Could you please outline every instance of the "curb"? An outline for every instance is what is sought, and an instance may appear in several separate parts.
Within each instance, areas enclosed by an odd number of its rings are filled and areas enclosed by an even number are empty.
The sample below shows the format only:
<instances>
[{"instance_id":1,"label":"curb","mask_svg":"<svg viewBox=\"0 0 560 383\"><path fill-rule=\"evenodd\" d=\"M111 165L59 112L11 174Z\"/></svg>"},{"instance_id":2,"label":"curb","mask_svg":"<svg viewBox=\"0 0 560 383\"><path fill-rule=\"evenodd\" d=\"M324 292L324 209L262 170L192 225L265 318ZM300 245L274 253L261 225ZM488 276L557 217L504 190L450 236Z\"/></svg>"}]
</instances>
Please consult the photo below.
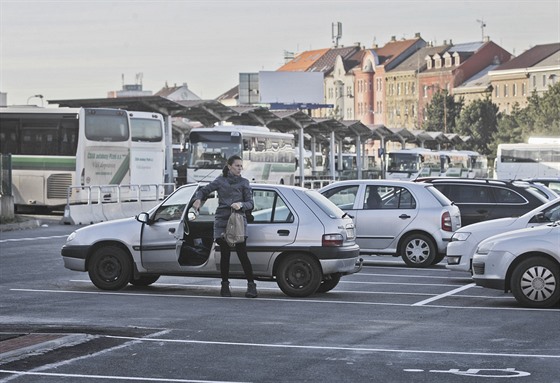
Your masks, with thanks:
<instances>
[{"instance_id":1,"label":"curb","mask_svg":"<svg viewBox=\"0 0 560 383\"><path fill-rule=\"evenodd\" d=\"M16 222L4 223L0 224L0 232L20 230L30 229L34 228L38 228L44 224L58 224L62 222L51 219L38 219L30 217L22 216L16 216Z\"/></svg>"},{"instance_id":2,"label":"curb","mask_svg":"<svg viewBox=\"0 0 560 383\"><path fill-rule=\"evenodd\" d=\"M54 350L56 348L72 346L85 342L93 338L86 334L63 334L41 333L31 333L29 334L11 334L15 337L0 341L0 363L5 363L24 358L30 354L39 354Z\"/></svg>"}]
</instances>

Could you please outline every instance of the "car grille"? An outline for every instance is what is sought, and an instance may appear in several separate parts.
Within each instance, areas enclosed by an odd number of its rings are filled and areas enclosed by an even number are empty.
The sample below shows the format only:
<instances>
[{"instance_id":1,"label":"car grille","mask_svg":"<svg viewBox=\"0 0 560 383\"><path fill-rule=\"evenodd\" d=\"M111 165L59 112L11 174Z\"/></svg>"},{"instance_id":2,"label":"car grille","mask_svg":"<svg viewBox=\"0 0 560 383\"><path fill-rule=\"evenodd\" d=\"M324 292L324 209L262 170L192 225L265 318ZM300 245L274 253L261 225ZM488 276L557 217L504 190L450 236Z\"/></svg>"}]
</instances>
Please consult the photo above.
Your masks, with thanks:
<instances>
[{"instance_id":1,"label":"car grille","mask_svg":"<svg viewBox=\"0 0 560 383\"><path fill-rule=\"evenodd\" d=\"M474 274L483 275L485 272L485 263L473 263L472 268Z\"/></svg>"}]
</instances>

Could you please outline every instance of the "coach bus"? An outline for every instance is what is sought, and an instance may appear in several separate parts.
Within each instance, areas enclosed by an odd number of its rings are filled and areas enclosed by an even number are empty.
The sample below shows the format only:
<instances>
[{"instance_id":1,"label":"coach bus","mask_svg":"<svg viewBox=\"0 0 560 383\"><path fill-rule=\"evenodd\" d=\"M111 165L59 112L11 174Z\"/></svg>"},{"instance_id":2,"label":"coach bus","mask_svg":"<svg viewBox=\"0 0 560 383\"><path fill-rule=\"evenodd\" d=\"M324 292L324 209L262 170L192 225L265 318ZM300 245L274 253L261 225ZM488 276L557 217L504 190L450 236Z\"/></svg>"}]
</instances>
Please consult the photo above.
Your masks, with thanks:
<instances>
[{"instance_id":1,"label":"coach bus","mask_svg":"<svg viewBox=\"0 0 560 383\"><path fill-rule=\"evenodd\" d=\"M429 177L440 176L441 172L441 153L437 151L433 151L425 148L414 148L410 149L404 149L392 151L388 153L388 158L386 175L386 179L413 180L419 177Z\"/></svg>"},{"instance_id":2,"label":"coach bus","mask_svg":"<svg viewBox=\"0 0 560 383\"><path fill-rule=\"evenodd\" d=\"M499 144L497 150L496 158L494 164L494 177L498 179L549 178L547 177L560 178L560 146L556 143L540 143L536 144L530 143L518 143L514 144Z\"/></svg>"},{"instance_id":3,"label":"coach bus","mask_svg":"<svg viewBox=\"0 0 560 383\"><path fill-rule=\"evenodd\" d=\"M130 158L130 184L134 187L141 185L141 191L143 196L150 196L160 198L164 197L164 190L161 186L165 181L165 154L166 146L164 132L164 122L162 114L147 112L135 112L129 112L131 131Z\"/></svg>"},{"instance_id":4,"label":"coach bus","mask_svg":"<svg viewBox=\"0 0 560 383\"><path fill-rule=\"evenodd\" d=\"M253 182L294 184L296 161L294 138L292 134L273 132L266 127L258 126L234 125L221 125L209 128L195 128L190 131L186 144L188 159L186 173L187 183L196 182L209 182L221 174L228 158L233 155L239 155L243 160L243 176Z\"/></svg>"}]
</instances>

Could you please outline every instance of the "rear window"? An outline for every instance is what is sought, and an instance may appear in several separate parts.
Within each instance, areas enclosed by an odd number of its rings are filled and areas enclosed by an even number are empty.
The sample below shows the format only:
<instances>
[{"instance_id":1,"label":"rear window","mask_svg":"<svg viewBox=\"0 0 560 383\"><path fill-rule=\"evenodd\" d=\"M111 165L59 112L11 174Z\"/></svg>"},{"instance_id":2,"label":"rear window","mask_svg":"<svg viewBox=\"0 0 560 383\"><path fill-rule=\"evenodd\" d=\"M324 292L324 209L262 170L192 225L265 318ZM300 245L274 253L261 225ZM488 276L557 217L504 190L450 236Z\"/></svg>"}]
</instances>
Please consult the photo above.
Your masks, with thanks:
<instances>
[{"instance_id":1,"label":"rear window","mask_svg":"<svg viewBox=\"0 0 560 383\"><path fill-rule=\"evenodd\" d=\"M324 196L318 192L314 190L309 190L305 192L309 199L314 203L326 214L331 218L335 219L336 218L341 218L345 213L332 202ZM310 208L314 208L311 205Z\"/></svg>"},{"instance_id":2,"label":"rear window","mask_svg":"<svg viewBox=\"0 0 560 383\"><path fill-rule=\"evenodd\" d=\"M429 186L425 188L433 195L442 206L449 206L453 203L446 196L433 186Z\"/></svg>"}]
</instances>

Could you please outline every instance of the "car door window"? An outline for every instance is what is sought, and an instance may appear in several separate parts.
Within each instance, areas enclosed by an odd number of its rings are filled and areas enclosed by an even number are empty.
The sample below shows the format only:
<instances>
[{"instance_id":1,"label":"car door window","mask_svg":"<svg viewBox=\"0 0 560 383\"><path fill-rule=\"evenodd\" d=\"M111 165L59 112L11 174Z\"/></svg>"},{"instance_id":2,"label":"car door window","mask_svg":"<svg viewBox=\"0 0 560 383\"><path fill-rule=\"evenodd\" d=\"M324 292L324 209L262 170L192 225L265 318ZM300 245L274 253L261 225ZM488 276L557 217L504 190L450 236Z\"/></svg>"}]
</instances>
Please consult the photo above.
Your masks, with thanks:
<instances>
[{"instance_id":1,"label":"car door window","mask_svg":"<svg viewBox=\"0 0 560 383\"><path fill-rule=\"evenodd\" d=\"M378 186L367 186L365 195L364 208L365 209L381 209L382 207L382 200L378 190Z\"/></svg>"},{"instance_id":2,"label":"car door window","mask_svg":"<svg viewBox=\"0 0 560 383\"><path fill-rule=\"evenodd\" d=\"M456 185L449 185L448 187L449 193L448 198L453 201L457 203L493 203L492 198L491 191L489 188L482 186Z\"/></svg>"},{"instance_id":3,"label":"car door window","mask_svg":"<svg viewBox=\"0 0 560 383\"><path fill-rule=\"evenodd\" d=\"M344 210L348 210L353 209L358 191L359 186L355 185L349 186L343 186L330 189L322 193L326 197L338 207Z\"/></svg>"},{"instance_id":4,"label":"car door window","mask_svg":"<svg viewBox=\"0 0 560 383\"><path fill-rule=\"evenodd\" d=\"M524 204L527 202L526 199L513 190L502 188L494 188L494 191L496 198L497 203L502 204Z\"/></svg>"},{"instance_id":5,"label":"car door window","mask_svg":"<svg viewBox=\"0 0 560 383\"><path fill-rule=\"evenodd\" d=\"M258 223L290 223L294 222L294 215L281 197L275 191L263 190L255 190L254 188L253 192L254 208L251 214L251 222L255 224Z\"/></svg>"},{"instance_id":6,"label":"car door window","mask_svg":"<svg viewBox=\"0 0 560 383\"><path fill-rule=\"evenodd\" d=\"M416 202L414 198L408 189L400 187L385 187L383 189L381 209L416 209Z\"/></svg>"}]
</instances>

